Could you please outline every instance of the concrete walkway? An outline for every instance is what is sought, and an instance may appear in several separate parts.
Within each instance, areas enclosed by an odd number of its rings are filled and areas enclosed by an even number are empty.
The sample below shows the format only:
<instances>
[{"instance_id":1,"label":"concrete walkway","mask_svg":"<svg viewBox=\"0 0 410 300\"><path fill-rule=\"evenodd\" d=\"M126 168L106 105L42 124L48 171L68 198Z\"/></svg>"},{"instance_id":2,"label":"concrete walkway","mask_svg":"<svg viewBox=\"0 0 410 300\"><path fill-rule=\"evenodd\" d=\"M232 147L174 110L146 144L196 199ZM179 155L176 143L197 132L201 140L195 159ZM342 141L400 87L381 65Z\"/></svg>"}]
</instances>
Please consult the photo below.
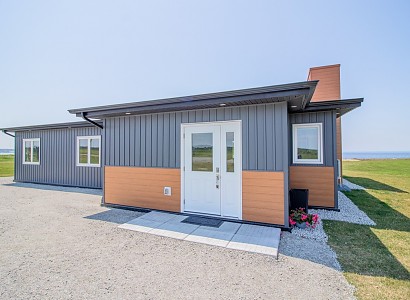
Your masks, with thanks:
<instances>
[{"instance_id":1,"label":"concrete walkway","mask_svg":"<svg viewBox=\"0 0 410 300\"><path fill-rule=\"evenodd\" d=\"M185 223L181 223L187 216L162 212L152 211L119 226L120 228L142 232L183 240L234 249L270 255L277 258L281 230L277 228L255 225L234 223L226 221L218 228Z\"/></svg>"}]
</instances>

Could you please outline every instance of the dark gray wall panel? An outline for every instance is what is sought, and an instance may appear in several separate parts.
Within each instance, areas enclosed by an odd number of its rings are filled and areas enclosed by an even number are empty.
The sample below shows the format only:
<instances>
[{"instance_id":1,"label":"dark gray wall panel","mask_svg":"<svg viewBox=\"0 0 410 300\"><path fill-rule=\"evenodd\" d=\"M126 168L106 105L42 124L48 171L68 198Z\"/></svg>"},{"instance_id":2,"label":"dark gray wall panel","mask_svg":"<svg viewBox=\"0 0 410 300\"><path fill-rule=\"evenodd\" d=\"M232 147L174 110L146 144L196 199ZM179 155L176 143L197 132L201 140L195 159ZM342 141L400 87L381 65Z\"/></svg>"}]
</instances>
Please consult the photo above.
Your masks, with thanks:
<instances>
[{"instance_id":1,"label":"dark gray wall panel","mask_svg":"<svg viewBox=\"0 0 410 300\"><path fill-rule=\"evenodd\" d=\"M336 116L335 112L331 111L327 111L325 112L306 113L292 114L289 117L290 122L289 135L289 158L291 165L293 158L292 153L293 149L292 126L293 124L312 123L322 123L323 133L323 165L319 166L336 166L337 162L336 151L336 137L334 133L336 129ZM300 163L295 165L301 165ZM309 166L313 166L310 163Z\"/></svg>"},{"instance_id":2,"label":"dark gray wall panel","mask_svg":"<svg viewBox=\"0 0 410 300\"><path fill-rule=\"evenodd\" d=\"M117 117L105 119L105 134L106 138L105 145L106 165L121 165L146 167L179 168L180 164L181 123L208 122L217 121L242 120L242 137L243 143L242 147L243 165L243 170L287 171L288 163L288 154L287 150L288 138L288 123L286 103L276 103L274 104L262 104L232 108L228 107L178 112L170 112L147 115Z\"/></svg>"},{"instance_id":3,"label":"dark gray wall panel","mask_svg":"<svg viewBox=\"0 0 410 300\"><path fill-rule=\"evenodd\" d=\"M101 129L94 127L85 127L83 128L62 129L16 132L15 145L15 180L19 181L72 186L98 188L102 187L101 167L76 167L76 144L77 136L86 136L101 135ZM31 165L23 164L23 139L27 138L40 138L40 165ZM103 166L104 161L104 148L106 144L102 138L101 161Z\"/></svg>"}]
</instances>

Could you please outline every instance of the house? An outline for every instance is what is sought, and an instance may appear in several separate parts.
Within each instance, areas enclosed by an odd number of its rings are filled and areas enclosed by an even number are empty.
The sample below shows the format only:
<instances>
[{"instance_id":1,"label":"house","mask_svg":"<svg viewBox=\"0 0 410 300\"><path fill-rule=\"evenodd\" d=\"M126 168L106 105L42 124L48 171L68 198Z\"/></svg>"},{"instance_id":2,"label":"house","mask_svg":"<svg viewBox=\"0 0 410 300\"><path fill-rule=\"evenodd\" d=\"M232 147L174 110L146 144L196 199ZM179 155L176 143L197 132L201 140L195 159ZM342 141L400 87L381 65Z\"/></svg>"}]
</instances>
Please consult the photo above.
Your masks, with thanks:
<instances>
[{"instance_id":1,"label":"house","mask_svg":"<svg viewBox=\"0 0 410 300\"><path fill-rule=\"evenodd\" d=\"M341 143L340 120L343 115L361 105L363 98L340 100L340 65L334 65L310 69L308 81L240 90L158 100L74 109L68 111L86 121L80 122L9 128L2 129L5 133L15 132L15 181L97 188L103 188L103 204L112 207L136 207L178 212L202 214L230 219L273 224L288 229L289 202L288 195L291 188L309 188L309 206L331 209L338 209L337 182L341 175Z\"/></svg>"}]
</instances>

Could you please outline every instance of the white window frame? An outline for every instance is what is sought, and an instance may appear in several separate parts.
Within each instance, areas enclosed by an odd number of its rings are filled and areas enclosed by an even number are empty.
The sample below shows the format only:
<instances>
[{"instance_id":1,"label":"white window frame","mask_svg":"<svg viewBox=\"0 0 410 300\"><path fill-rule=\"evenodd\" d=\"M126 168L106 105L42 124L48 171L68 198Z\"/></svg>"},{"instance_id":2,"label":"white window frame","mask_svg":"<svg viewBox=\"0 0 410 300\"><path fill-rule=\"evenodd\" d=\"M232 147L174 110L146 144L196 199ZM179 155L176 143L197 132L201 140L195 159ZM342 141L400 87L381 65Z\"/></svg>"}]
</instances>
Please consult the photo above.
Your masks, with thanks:
<instances>
[{"instance_id":1,"label":"white window frame","mask_svg":"<svg viewBox=\"0 0 410 300\"><path fill-rule=\"evenodd\" d=\"M23 164L32 165L40 165L41 147L40 138L31 138L29 139L23 139L23 151L22 155L23 161L22 159ZM39 144L39 161L37 162L33 162L33 144L36 140ZM25 159L25 146L26 142L30 142L31 143L30 162L26 162Z\"/></svg>"},{"instance_id":2,"label":"white window frame","mask_svg":"<svg viewBox=\"0 0 410 300\"><path fill-rule=\"evenodd\" d=\"M100 167L101 165L101 135L96 135L98 136L77 136L76 151L76 166L81 167ZM88 146L88 162L90 162L91 151L91 147L90 142L91 144L91 139L98 139L99 143L99 160L98 164L84 163L80 163L79 142L81 139L87 140Z\"/></svg>"},{"instance_id":3,"label":"white window frame","mask_svg":"<svg viewBox=\"0 0 410 300\"><path fill-rule=\"evenodd\" d=\"M322 123L305 123L303 124L293 124L292 126L293 138L293 163L296 164L323 164L323 128ZM312 127L317 129L318 131L318 159L298 159L297 154L297 150L298 146L297 141L297 132L298 128L312 128Z\"/></svg>"}]
</instances>

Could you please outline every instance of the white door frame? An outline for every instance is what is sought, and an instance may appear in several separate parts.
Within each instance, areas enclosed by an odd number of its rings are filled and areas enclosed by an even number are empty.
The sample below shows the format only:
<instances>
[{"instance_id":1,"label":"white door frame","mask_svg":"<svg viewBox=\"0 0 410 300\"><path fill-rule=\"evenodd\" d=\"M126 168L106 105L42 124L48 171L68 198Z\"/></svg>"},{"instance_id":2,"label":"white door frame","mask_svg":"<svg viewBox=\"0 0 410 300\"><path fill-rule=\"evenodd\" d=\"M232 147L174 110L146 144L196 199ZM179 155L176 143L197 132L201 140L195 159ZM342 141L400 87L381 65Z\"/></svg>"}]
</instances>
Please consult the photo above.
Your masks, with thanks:
<instances>
[{"instance_id":1,"label":"white door frame","mask_svg":"<svg viewBox=\"0 0 410 300\"><path fill-rule=\"evenodd\" d=\"M185 196L185 143L184 130L186 127L202 125L208 125L239 124L239 147L236 147L235 150L239 157L237 166L240 172L240 183L238 188L240 189L240 209L239 218L231 218L236 219L242 220L242 211L243 213L242 204L242 120L230 120L228 121L217 121L203 122L185 123L181 123L180 132L180 153L181 151L180 160L181 184L181 203L180 208L181 212L185 212L185 204L184 202ZM193 213L191 214L201 215L201 213Z\"/></svg>"}]
</instances>

